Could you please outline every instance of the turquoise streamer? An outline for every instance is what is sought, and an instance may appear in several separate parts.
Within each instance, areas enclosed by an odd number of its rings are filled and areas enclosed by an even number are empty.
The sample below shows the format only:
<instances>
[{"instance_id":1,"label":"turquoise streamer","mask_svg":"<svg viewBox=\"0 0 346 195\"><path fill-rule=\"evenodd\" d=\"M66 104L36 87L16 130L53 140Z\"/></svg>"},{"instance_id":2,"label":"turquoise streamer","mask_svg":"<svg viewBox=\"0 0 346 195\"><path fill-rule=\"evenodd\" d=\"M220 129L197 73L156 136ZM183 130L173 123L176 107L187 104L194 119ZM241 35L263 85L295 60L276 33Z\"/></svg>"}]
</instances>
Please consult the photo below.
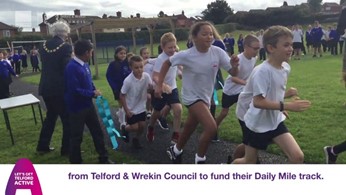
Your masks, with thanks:
<instances>
[{"instance_id":1,"label":"turquoise streamer","mask_svg":"<svg viewBox=\"0 0 346 195\"><path fill-rule=\"evenodd\" d=\"M109 104L107 100L101 96L98 96L96 99L96 103L98 110L98 112L101 118L103 123L106 128L107 132L112 144L113 149L116 150L118 147L118 143L116 137L122 137L118 130L115 128L111 113L109 106Z\"/></svg>"},{"instance_id":2,"label":"turquoise streamer","mask_svg":"<svg viewBox=\"0 0 346 195\"><path fill-rule=\"evenodd\" d=\"M218 90L214 89L213 97L214 99L215 105L219 105L218 96L217 91Z\"/></svg>"}]
</instances>

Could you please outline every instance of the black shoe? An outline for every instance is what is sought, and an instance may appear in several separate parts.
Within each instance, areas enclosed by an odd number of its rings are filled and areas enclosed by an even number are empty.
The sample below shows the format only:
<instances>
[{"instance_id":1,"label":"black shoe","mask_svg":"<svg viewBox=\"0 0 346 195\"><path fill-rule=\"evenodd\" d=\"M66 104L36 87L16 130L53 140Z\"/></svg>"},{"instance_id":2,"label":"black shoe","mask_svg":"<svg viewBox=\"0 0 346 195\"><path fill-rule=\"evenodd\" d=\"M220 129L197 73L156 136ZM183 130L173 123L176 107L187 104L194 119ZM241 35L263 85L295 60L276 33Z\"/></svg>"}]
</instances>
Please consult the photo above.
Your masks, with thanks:
<instances>
[{"instance_id":1,"label":"black shoe","mask_svg":"<svg viewBox=\"0 0 346 195\"><path fill-rule=\"evenodd\" d=\"M231 164L233 160L231 155L230 154L227 158L227 163L225 164Z\"/></svg>"},{"instance_id":2,"label":"black shoe","mask_svg":"<svg viewBox=\"0 0 346 195\"><path fill-rule=\"evenodd\" d=\"M157 121L159 125L161 128L161 129L165 130L169 130L169 129L166 118L162 117L159 117L159 119L157 119Z\"/></svg>"},{"instance_id":3,"label":"black shoe","mask_svg":"<svg viewBox=\"0 0 346 195\"><path fill-rule=\"evenodd\" d=\"M129 142L129 134L127 130L126 132L126 126L125 125L121 125L121 130L124 142L127 143Z\"/></svg>"},{"instance_id":4,"label":"black shoe","mask_svg":"<svg viewBox=\"0 0 346 195\"><path fill-rule=\"evenodd\" d=\"M133 148L138 149L142 149L143 148L138 139L137 138L133 138L132 140L132 144Z\"/></svg>"},{"instance_id":5,"label":"black shoe","mask_svg":"<svg viewBox=\"0 0 346 195\"><path fill-rule=\"evenodd\" d=\"M112 160L108 159L104 160L99 160L99 164L115 164Z\"/></svg>"},{"instance_id":6,"label":"black shoe","mask_svg":"<svg viewBox=\"0 0 346 195\"><path fill-rule=\"evenodd\" d=\"M176 164L181 164L182 162L182 154L184 153L178 154L180 155L175 154L174 149L174 145L169 147L168 146L166 153L167 151L168 156L173 163Z\"/></svg>"},{"instance_id":7,"label":"black shoe","mask_svg":"<svg viewBox=\"0 0 346 195\"><path fill-rule=\"evenodd\" d=\"M42 148L37 148L36 150L38 154L45 154L55 150L55 148L53 147L47 147L49 148L40 149Z\"/></svg>"},{"instance_id":8,"label":"black shoe","mask_svg":"<svg viewBox=\"0 0 346 195\"><path fill-rule=\"evenodd\" d=\"M212 140L213 143L221 142L220 141L217 133Z\"/></svg>"},{"instance_id":9,"label":"black shoe","mask_svg":"<svg viewBox=\"0 0 346 195\"><path fill-rule=\"evenodd\" d=\"M330 146L325 146L324 149L324 151L326 159L326 163L329 164L336 164L336 161L338 156L333 154L331 150L333 148Z\"/></svg>"}]
</instances>

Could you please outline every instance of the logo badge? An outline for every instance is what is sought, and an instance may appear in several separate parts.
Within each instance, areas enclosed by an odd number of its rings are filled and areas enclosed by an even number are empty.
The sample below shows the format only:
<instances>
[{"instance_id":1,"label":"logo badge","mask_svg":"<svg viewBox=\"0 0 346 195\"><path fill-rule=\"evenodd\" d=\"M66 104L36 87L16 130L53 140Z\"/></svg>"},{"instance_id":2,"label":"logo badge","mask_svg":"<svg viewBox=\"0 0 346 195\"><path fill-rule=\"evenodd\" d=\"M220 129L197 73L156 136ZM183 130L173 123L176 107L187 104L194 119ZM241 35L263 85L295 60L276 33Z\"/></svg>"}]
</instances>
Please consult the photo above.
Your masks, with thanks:
<instances>
[{"instance_id":1,"label":"logo badge","mask_svg":"<svg viewBox=\"0 0 346 195\"><path fill-rule=\"evenodd\" d=\"M6 189L5 194L6 195L15 195L17 189L30 189L32 195L42 195L42 192L39 180L33 165L31 161L28 159L23 158L23 159L18 160L13 169L9 178Z\"/></svg>"}]
</instances>

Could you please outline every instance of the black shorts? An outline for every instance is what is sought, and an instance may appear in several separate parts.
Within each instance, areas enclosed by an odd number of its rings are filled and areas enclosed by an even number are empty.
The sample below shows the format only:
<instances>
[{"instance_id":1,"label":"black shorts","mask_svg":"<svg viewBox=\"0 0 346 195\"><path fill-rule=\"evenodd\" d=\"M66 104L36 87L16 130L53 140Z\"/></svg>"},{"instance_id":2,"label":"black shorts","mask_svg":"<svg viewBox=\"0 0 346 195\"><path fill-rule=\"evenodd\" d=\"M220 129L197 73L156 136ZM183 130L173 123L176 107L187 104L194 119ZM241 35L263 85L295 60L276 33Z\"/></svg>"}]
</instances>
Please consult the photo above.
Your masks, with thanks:
<instances>
[{"instance_id":1,"label":"black shorts","mask_svg":"<svg viewBox=\"0 0 346 195\"><path fill-rule=\"evenodd\" d=\"M234 104L238 102L238 100L239 94L233 95L230 96L224 93L222 95L222 108L229 108Z\"/></svg>"},{"instance_id":2,"label":"black shorts","mask_svg":"<svg viewBox=\"0 0 346 195\"><path fill-rule=\"evenodd\" d=\"M245 141L245 143L244 144L260 150L266 150L269 144L270 145L271 144L273 139L278 136L289 132L287 128L284 123L285 122L281 122L276 129L263 133L258 133L254 132L251 130L245 125L243 135L243 141Z\"/></svg>"},{"instance_id":3,"label":"black shorts","mask_svg":"<svg viewBox=\"0 0 346 195\"><path fill-rule=\"evenodd\" d=\"M152 101L152 106L155 110L160 111L164 108L165 105L170 105L178 103L180 103L178 89L177 88L173 89L171 94L162 93L162 98L157 98L153 96Z\"/></svg>"},{"instance_id":4,"label":"black shorts","mask_svg":"<svg viewBox=\"0 0 346 195\"><path fill-rule=\"evenodd\" d=\"M189 108L195 104L201 101L204 102L203 100L199 99L194 102L188 105L184 105L188 108Z\"/></svg>"},{"instance_id":5,"label":"black shorts","mask_svg":"<svg viewBox=\"0 0 346 195\"><path fill-rule=\"evenodd\" d=\"M144 121L145 123L146 119L146 112L142 112L142 113L134 115L131 117L130 118L126 117L127 121L127 124L132 125L142 121Z\"/></svg>"},{"instance_id":6,"label":"black shorts","mask_svg":"<svg viewBox=\"0 0 346 195\"><path fill-rule=\"evenodd\" d=\"M312 46L313 44L313 48L320 48L322 43L320 42L313 42Z\"/></svg>"},{"instance_id":7,"label":"black shorts","mask_svg":"<svg viewBox=\"0 0 346 195\"><path fill-rule=\"evenodd\" d=\"M302 43L300 42L293 42L293 49L301 49L302 47Z\"/></svg>"},{"instance_id":8,"label":"black shorts","mask_svg":"<svg viewBox=\"0 0 346 195\"><path fill-rule=\"evenodd\" d=\"M239 119L238 120L238 121L241 127L242 133L242 143L246 145L248 144L248 137L249 139L248 130L247 132L245 122Z\"/></svg>"}]
</instances>

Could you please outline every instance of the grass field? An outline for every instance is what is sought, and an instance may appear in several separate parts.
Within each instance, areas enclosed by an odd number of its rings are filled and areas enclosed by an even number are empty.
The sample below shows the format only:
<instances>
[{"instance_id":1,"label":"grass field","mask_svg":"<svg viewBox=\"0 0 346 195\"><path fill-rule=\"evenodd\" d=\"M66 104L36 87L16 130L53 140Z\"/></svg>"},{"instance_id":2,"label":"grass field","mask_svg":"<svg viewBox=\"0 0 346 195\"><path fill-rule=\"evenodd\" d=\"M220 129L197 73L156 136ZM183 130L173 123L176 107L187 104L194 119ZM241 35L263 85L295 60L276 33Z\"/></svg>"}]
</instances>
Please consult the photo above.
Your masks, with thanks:
<instances>
[{"instance_id":1,"label":"grass field","mask_svg":"<svg viewBox=\"0 0 346 195\"><path fill-rule=\"evenodd\" d=\"M286 125L294 136L301 147L305 155L305 161L308 163L324 163L323 146L327 145L336 144L346 139L346 133L345 129L346 125L346 107L343 105L346 100L346 91L341 80L341 66L342 56L332 56L326 52L322 58L312 58L311 55L303 56L301 60L292 60L290 63L292 70L288 82L288 87L297 87L301 99L307 99L311 101L312 105L310 109L301 113L289 113L290 119L286 120ZM29 158L35 163L68 163L67 159L54 154L50 154L42 156L36 156L35 149L41 125L35 126L32 120L32 115L30 107L27 108L10 110L9 114L11 115L13 132L17 144L12 147L9 137L8 132L5 127L3 117L0 117L0 136L3 138L0 143L0 149L1 163L14 163L20 158L24 157ZM238 143L241 141L241 133L239 125L235 117L235 107L232 107L229 115L220 126L219 136L223 139ZM113 96L105 77L107 65L103 64L99 66L99 79L94 81L97 88L99 88L107 99L112 100ZM83 148L92 148L84 153L83 156L86 163L97 163L97 158L90 136L84 136ZM118 163L139 163L135 160L130 158L119 152L110 152L111 156ZM58 122L58 130L55 131L52 144L58 148L60 147L61 127L60 122ZM26 82L39 83L39 75L23 78ZM346 164L346 156L342 154L338 158L338 163ZM274 146L270 146L269 151L273 153L281 154L280 150ZM186 48L184 40L178 43L181 49ZM117 105L114 101L110 101L112 107ZM186 118L186 109L184 109L183 120ZM220 100L222 91L219 91L219 98ZM217 114L220 110L220 106L217 107ZM223 76L227 77L225 71ZM178 80L179 88L181 83Z\"/></svg>"}]
</instances>

